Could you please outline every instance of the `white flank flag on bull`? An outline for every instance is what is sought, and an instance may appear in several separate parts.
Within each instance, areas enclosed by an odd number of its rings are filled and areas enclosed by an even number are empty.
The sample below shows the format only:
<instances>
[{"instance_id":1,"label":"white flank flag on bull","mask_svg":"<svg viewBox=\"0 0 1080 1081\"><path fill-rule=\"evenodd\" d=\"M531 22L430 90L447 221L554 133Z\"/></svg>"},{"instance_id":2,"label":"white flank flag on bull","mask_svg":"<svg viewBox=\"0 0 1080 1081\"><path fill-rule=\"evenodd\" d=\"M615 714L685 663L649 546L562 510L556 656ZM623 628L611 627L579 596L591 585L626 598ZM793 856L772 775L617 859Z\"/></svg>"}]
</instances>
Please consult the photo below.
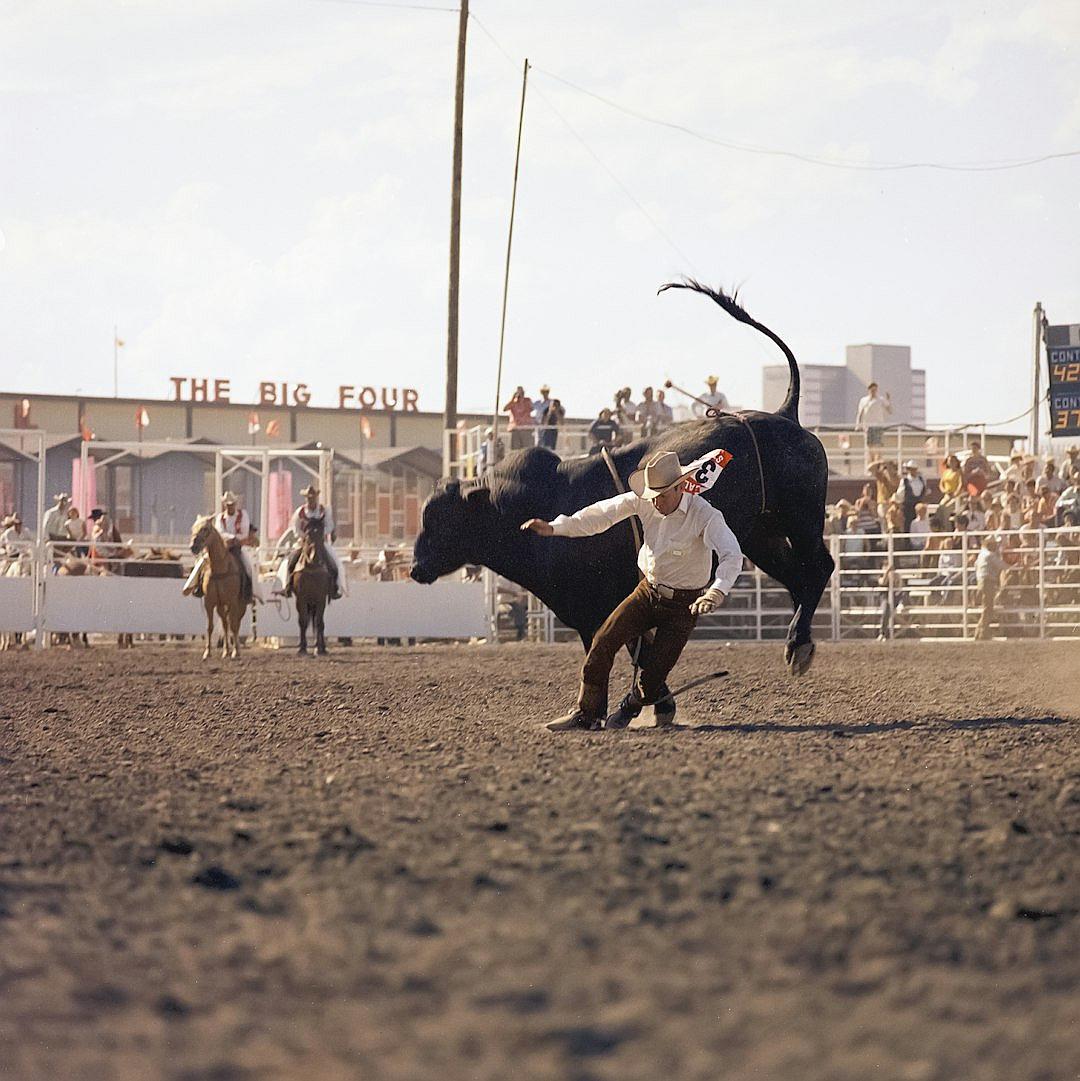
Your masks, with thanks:
<instances>
[{"instance_id":1,"label":"white flank flag on bull","mask_svg":"<svg viewBox=\"0 0 1080 1081\"><path fill-rule=\"evenodd\" d=\"M699 494L710 489L731 460L733 456L725 450L721 449L706 454L687 466L685 473L684 490L691 494Z\"/></svg>"}]
</instances>

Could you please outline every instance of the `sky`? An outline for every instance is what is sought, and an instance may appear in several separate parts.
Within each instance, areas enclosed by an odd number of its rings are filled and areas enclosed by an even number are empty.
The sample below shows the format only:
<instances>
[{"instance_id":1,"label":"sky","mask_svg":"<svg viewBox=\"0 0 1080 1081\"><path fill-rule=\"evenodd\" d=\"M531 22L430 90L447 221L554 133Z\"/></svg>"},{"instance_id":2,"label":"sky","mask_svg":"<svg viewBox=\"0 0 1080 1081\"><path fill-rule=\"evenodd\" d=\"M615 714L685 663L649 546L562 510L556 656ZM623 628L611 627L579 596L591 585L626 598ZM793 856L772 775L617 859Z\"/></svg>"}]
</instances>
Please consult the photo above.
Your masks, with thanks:
<instances>
[{"instance_id":1,"label":"sky","mask_svg":"<svg viewBox=\"0 0 1080 1081\"><path fill-rule=\"evenodd\" d=\"M712 372L735 404L760 405L763 365L782 360L772 345L697 295L655 291L683 273L730 288L807 363L841 363L847 343L910 344L914 366L927 369L930 422L1000 421L1030 404L1033 304L1042 300L1052 323L1080 322L1080 156L1007 171L850 170L733 149L644 122L561 82L722 141L848 162L989 162L1080 150L1080 5L1073 0L898 5L894 1L598 4L473 0L468 44L462 224L460 409L489 411L495 403L500 310L523 57L531 60L510 282L502 395L548 382L572 415L593 415L617 386L656 384L667 378L695 389ZM253 400L259 379L308 382L315 404L336 405L338 384L418 387L421 409L443 408L456 13L327 0L0 1L0 389L44 393L111 394L114 324L123 340L120 394L168 397L170 375L230 378L234 400Z\"/></svg>"}]
</instances>

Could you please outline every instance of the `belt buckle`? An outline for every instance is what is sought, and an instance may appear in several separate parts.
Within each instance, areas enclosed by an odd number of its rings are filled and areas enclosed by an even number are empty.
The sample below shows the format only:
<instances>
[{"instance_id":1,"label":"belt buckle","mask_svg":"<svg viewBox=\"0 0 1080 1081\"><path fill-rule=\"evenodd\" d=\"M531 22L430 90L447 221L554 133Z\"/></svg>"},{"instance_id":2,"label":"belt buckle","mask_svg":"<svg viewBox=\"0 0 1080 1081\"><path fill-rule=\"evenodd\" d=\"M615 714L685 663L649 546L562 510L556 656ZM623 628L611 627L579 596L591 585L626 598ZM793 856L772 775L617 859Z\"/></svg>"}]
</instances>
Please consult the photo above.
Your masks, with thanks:
<instances>
[{"instance_id":1,"label":"belt buckle","mask_svg":"<svg viewBox=\"0 0 1080 1081\"><path fill-rule=\"evenodd\" d=\"M662 585L657 585L657 591L662 598L670 600L674 598L675 592L673 588Z\"/></svg>"}]
</instances>

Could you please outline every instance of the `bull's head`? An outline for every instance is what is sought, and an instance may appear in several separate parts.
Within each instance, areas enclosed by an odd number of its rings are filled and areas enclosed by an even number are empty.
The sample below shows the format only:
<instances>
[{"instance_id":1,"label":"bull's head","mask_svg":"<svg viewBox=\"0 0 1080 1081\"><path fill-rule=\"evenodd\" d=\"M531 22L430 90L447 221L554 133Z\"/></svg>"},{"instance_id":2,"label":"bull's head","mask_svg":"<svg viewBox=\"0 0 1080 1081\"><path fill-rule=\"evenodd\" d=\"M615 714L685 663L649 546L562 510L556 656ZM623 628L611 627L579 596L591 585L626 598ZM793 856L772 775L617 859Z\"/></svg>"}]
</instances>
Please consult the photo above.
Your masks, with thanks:
<instances>
[{"instance_id":1,"label":"bull's head","mask_svg":"<svg viewBox=\"0 0 1080 1081\"><path fill-rule=\"evenodd\" d=\"M421 530L415 542L413 564L409 575L417 582L429 584L469 563L483 562L483 552L492 530L490 494L486 488L475 488L463 496L459 481L450 481L428 499L423 509Z\"/></svg>"}]
</instances>

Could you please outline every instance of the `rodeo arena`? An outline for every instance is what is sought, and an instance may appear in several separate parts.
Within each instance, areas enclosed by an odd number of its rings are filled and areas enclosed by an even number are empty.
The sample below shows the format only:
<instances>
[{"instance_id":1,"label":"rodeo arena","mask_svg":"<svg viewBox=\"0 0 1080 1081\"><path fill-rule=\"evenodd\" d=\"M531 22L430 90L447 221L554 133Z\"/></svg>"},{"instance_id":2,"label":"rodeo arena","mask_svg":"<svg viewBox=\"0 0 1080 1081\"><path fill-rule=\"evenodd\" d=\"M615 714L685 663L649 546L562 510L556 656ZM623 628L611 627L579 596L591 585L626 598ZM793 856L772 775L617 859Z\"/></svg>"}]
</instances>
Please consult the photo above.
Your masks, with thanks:
<instances>
[{"instance_id":1,"label":"rodeo arena","mask_svg":"<svg viewBox=\"0 0 1080 1081\"><path fill-rule=\"evenodd\" d=\"M112 394L93 388L96 373L19 364L13 338L0 371L0 1078L16 1081L505 1081L1063 1081L1080 1077L1080 305L997 295L995 316L1024 347L1008 361L1025 386L990 414L931 423L965 407L933 395L943 361L922 345L852 344L826 364L801 349L809 308L789 315L761 269L740 293L715 283L739 261L739 242L726 235L715 275L663 257L640 298L661 342L682 319L691 336L653 364L592 355L610 386L583 396L568 365L547 370L514 355L515 280L535 249L513 234L531 171L528 104L593 160L664 247L672 237L547 96L558 92L673 139L717 140L614 101L512 55L464 0L457 6L310 3L314 25L389 34L404 20L453 19L457 45L450 156L450 284L441 248L422 256L447 303L446 356L427 357L423 382L402 364L363 365L350 381L314 356L291 372L222 354L180 364L154 358L161 334L129 365L135 331L112 328ZM498 225L498 358L459 346L461 269L466 41L511 89L476 111L478 145L497 106L516 130L508 225ZM859 164L865 170L1065 170L1073 151L1013 161ZM726 155L766 154L770 169L848 168L840 161L719 141ZM330 75L305 68L298 41L273 45L274 69L302 87ZM77 293L59 287L41 301L29 276L26 303L60 326ZM459 391L481 366L487 408L458 409ZM260 310L274 334L301 315L270 298ZM18 221L0 240L0 271L27 236ZM398 221L394 194L363 220ZM257 73L244 67L226 85L229 103Z\"/></svg>"}]
</instances>

